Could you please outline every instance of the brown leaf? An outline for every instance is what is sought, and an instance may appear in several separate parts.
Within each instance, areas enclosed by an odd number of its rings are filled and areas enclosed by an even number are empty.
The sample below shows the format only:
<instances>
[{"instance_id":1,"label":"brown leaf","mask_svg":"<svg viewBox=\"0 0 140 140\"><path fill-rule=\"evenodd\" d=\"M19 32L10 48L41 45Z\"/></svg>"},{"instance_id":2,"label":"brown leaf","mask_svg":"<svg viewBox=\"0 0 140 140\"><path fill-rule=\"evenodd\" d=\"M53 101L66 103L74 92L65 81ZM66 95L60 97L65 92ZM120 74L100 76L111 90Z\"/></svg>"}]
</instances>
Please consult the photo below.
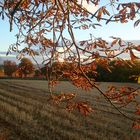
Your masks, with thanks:
<instances>
[{"instance_id":1,"label":"brown leaf","mask_svg":"<svg viewBox=\"0 0 140 140\"><path fill-rule=\"evenodd\" d=\"M138 8L140 8L140 3L135 3Z\"/></svg>"},{"instance_id":2,"label":"brown leaf","mask_svg":"<svg viewBox=\"0 0 140 140\"><path fill-rule=\"evenodd\" d=\"M38 0L35 0L35 5L38 6Z\"/></svg>"},{"instance_id":3,"label":"brown leaf","mask_svg":"<svg viewBox=\"0 0 140 140\"><path fill-rule=\"evenodd\" d=\"M135 59L140 59L136 56L135 56L132 50L130 50L130 57L133 62Z\"/></svg>"},{"instance_id":4,"label":"brown leaf","mask_svg":"<svg viewBox=\"0 0 140 140\"><path fill-rule=\"evenodd\" d=\"M140 108L137 108L136 112L135 113L136 115L140 115Z\"/></svg>"},{"instance_id":5,"label":"brown leaf","mask_svg":"<svg viewBox=\"0 0 140 140\"><path fill-rule=\"evenodd\" d=\"M120 14L125 15L127 11L127 7L123 8L123 9L119 11Z\"/></svg>"},{"instance_id":6,"label":"brown leaf","mask_svg":"<svg viewBox=\"0 0 140 140\"><path fill-rule=\"evenodd\" d=\"M97 15L97 21L100 21L101 15L102 17L103 10L104 9L100 8Z\"/></svg>"},{"instance_id":7,"label":"brown leaf","mask_svg":"<svg viewBox=\"0 0 140 140\"><path fill-rule=\"evenodd\" d=\"M78 104L77 102L77 107L80 113L86 116L90 113L94 111L93 110L87 102L79 102Z\"/></svg>"},{"instance_id":8,"label":"brown leaf","mask_svg":"<svg viewBox=\"0 0 140 140\"><path fill-rule=\"evenodd\" d=\"M140 45L138 45L135 49L138 51L140 51Z\"/></svg>"},{"instance_id":9,"label":"brown leaf","mask_svg":"<svg viewBox=\"0 0 140 140\"><path fill-rule=\"evenodd\" d=\"M107 8L103 7L103 12L106 16L106 13L109 17L110 15L110 13L105 9Z\"/></svg>"},{"instance_id":10,"label":"brown leaf","mask_svg":"<svg viewBox=\"0 0 140 140\"><path fill-rule=\"evenodd\" d=\"M136 123L138 122L133 122L132 127L132 128L136 129L140 129L140 124Z\"/></svg>"},{"instance_id":11,"label":"brown leaf","mask_svg":"<svg viewBox=\"0 0 140 140\"><path fill-rule=\"evenodd\" d=\"M118 44L119 39L118 38L114 40L111 44L112 48L117 42Z\"/></svg>"}]
</instances>

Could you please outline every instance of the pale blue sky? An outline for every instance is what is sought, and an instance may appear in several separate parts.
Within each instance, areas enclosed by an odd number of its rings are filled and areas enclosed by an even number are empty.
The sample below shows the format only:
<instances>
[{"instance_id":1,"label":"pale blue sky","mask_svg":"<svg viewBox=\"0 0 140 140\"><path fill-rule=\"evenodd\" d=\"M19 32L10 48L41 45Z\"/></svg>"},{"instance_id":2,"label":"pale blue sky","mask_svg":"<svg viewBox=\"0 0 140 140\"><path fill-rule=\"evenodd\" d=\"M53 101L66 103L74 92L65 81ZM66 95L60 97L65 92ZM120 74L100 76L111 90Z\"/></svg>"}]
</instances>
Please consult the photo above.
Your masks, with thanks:
<instances>
[{"instance_id":1,"label":"pale blue sky","mask_svg":"<svg viewBox=\"0 0 140 140\"><path fill-rule=\"evenodd\" d=\"M102 27L97 27L97 29L91 29L90 31L84 30L76 30L75 34L76 38L76 40L80 40L88 38L90 33L91 33L96 37L102 37L103 39L107 39L111 36L121 37L122 39L127 40L140 40L140 24L138 27L134 28L133 23L134 25L134 21L129 21L129 22L125 24L115 23L110 23L106 25L103 22ZM16 32L16 28L11 32L9 32L9 24L7 20L3 21L0 18L0 51L7 51L8 48L10 44L14 43L16 38L15 37ZM130 0L126 0L125 2L131 2ZM138 2L138 0L134 0L137 2Z\"/></svg>"},{"instance_id":2,"label":"pale blue sky","mask_svg":"<svg viewBox=\"0 0 140 140\"><path fill-rule=\"evenodd\" d=\"M99 37L103 37L101 38L106 39L108 40L110 36L120 37L125 40L140 40L140 25L137 27L135 29L133 25L134 21L130 21L130 22L125 24L115 23L110 23L106 25L107 24L102 24L102 27L97 27L97 29L93 29L89 31L79 30L81 31L76 31L75 33L76 37L78 37L80 39L86 39L90 32L91 33L96 37L98 38Z\"/></svg>"},{"instance_id":3,"label":"pale blue sky","mask_svg":"<svg viewBox=\"0 0 140 140\"><path fill-rule=\"evenodd\" d=\"M10 31L10 28L9 23L7 19L3 21L3 20L0 19L0 51L7 51L9 47L10 44L14 43L16 38L15 37L16 31L18 30L14 29L11 33Z\"/></svg>"}]
</instances>

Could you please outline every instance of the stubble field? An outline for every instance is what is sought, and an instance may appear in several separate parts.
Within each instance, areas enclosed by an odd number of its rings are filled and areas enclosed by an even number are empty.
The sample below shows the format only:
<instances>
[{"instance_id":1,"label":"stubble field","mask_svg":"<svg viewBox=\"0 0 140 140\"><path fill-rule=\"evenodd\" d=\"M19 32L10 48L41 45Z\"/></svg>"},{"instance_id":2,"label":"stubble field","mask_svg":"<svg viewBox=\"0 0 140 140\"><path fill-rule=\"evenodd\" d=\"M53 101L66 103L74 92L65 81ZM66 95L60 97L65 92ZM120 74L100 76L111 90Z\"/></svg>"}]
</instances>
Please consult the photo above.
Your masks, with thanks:
<instances>
[{"instance_id":1,"label":"stubble field","mask_svg":"<svg viewBox=\"0 0 140 140\"><path fill-rule=\"evenodd\" d=\"M95 90L89 91L91 92L86 92L76 88L67 82L63 82L55 88L55 92L60 93L77 93L77 100L85 100L90 102L94 108L95 112L85 117L81 115L77 111L69 113L65 109L63 105L54 105L48 101L47 90L47 81L23 80L0 80L0 140L140 140L140 130L132 129L132 122L121 115L110 106L103 98L99 99L96 97L99 93ZM136 84L108 83L101 83L100 87L104 90L111 84L119 86L123 85L127 85L135 87L139 87L140 85ZM129 108L125 109L123 112L130 116L133 115L133 106L130 105Z\"/></svg>"}]
</instances>

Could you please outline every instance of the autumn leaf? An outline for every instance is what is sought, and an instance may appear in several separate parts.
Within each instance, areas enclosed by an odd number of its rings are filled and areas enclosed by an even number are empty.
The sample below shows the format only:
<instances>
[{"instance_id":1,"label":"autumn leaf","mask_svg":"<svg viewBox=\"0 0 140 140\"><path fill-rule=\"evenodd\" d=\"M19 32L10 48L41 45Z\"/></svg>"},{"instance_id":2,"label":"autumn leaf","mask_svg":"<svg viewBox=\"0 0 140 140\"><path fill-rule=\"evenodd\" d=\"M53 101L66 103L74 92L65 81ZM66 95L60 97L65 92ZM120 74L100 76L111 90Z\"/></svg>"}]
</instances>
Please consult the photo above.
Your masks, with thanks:
<instances>
[{"instance_id":1,"label":"autumn leaf","mask_svg":"<svg viewBox=\"0 0 140 140\"><path fill-rule=\"evenodd\" d=\"M137 121L134 121L132 125L132 128L136 129L140 129L140 123L139 125Z\"/></svg>"},{"instance_id":2,"label":"autumn leaf","mask_svg":"<svg viewBox=\"0 0 140 140\"><path fill-rule=\"evenodd\" d=\"M88 25L85 24L81 26L83 30L89 29Z\"/></svg>"},{"instance_id":3,"label":"autumn leaf","mask_svg":"<svg viewBox=\"0 0 140 140\"><path fill-rule=\"evenodd\" d=\"M138 45L135 49L135 50L140 51L140 45Z\"/></svg>"},{"instance_id":4,"label":"autumn leaf","mask_svg":"<svg viewBox=\"0 0 140 140\"><path fill-rule=\"evenodd\" d=\"M137 60L135 59L140 59L136 56L135 56L132 50L128 50L130 51L130 57L132 61Z\"/></svg>"},{"instance_id":5,"label":"autumn leaf","mask_svg":"<svg viewBox=\"0 0 140 140\"><path fill-rule=\"evenodd\" d=\"M110 16L110 12L109 14L108 9L107 11L105 7L101 8L103 9L103 14L106 15L106 13L109 17Z\"/></svg>"},{"instance_id":6,"label":"autumn leaf","mask_svg":"<svg viewBox=\"0 0 140 140\"><path fill-rule=\"evenodd\" d=\"M136 107L135 115L136 113L136 115L140 115L140 107Z\"/></svg>"},{"instance_id":7,"label":"autumn leaf","mask_svg":"<svg viewBox=\"0 0 140 140\"><path fill-rule=\"evenodd\" d=\"M135 3L138 8L140 8L140 3Z\"/></svg>"},{"instance_id":8,"label":"autumn leaf","mask_svg":"<svg viewBox=\"0 0 140 140\"><path fill-rule=\"evenodd\" d=\"M103 10L104 9L100 8L97 15L97 21L100 21L101 15L102 17Z\"/></svg>"},{"instance_id":9,"label":"autumn leaf","mask_svg":"<svg viewBox=\"0 0 140 140\"><path fill-rule=\"evenodd\" d=\"M90 113L93 112L93 109L89 106L87 102L78 102L77 105L77 107L80 113L86 116Z\"/></svg>"},{"instance_id":10,"label":"autumn leaf","mask_svg":"<svg viewBox=\"0 0 140 140\"><path fill-rule=\"evenodd\" d=\"M118 38L114 40L111 44L112 48L117 42L118 44L119 39Z\"/></svg>"},{"instance_id":11,"label":"autumn leaf","mask_svg":"<svg viewBox=\"0 0 140 140\"><path fill-rule=\"evenodd\" d=\"M35 0L35 5L38 6L38 0Z\"/></svg>"}]
</instances>

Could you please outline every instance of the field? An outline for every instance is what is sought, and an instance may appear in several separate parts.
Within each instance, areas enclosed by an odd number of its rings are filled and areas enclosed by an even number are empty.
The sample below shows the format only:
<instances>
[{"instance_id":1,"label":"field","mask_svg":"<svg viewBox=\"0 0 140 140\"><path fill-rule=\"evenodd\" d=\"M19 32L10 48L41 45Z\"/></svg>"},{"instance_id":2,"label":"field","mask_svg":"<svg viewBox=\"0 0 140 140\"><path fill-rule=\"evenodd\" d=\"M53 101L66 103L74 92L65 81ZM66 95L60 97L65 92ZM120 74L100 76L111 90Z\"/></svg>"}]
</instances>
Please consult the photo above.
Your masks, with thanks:
<instances>
[{"instance_id":1,"label":"field","mask_svg":"<svg viewBox=\"0 0 140 140\"><path fill-rule=\"evenodd\" d=\"M89 91L91 92L86 92L76 88L67 82L63 82L55 88L55 92L59 93L62 92L73 92L77 93L77 99L82 100L86 100L91 102L95 111L95 112L86 117L82 116L78 111L72 112L70 113L66 111L62 104L61 106L54 105L48 101L47 90L47 81L19 80L0 80L0 140L140 140L140 130L132 129L132 122L122 116L109 105L104 99L99 99L95 97L99 94L96 90ZM136 84L108 83L101 83L102 90L105 90L108 85L113 84L118 86L125 85L130 85L134 87L140 86L140 85ZM132 110L133 106L131 106L124 111L129 115L132 115L133 111Z\"/></svg>"}]
</instances>

